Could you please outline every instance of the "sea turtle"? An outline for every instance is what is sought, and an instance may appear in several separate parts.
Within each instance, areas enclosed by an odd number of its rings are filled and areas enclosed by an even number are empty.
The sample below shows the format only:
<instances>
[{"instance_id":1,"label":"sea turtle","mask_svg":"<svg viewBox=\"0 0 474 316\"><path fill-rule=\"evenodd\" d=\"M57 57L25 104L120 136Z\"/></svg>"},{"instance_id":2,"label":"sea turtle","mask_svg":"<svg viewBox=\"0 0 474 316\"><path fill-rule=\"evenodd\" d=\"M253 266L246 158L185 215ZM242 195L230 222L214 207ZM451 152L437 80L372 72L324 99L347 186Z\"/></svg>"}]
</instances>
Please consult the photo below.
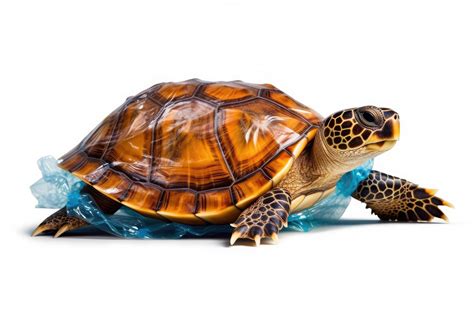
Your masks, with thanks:
<instances>
[{"instance_id":1,"label":"sea turtle","mask_svg":"<svg viewBox=\"0 0 474 316\"><path fill-rule=\"evenodd\" d=\"M240 81L224 82L209 82L194 79L182 82L157 84L129 99L101 122L81 143L60 159L59 166L88 184L82 189L91 195L101 210L111 215L124 205L147 217L193 225L231 224L234 228L230 244L241 238L253 239L258 246L261 238L269 237L275 240L279 231L287 224L289 214L309 207L334 192L336 184L342 175L394 146L399 137L399 114L388 108L366 106L339 111L326 118L269 84L251 84ZM405 221L428 221L435 217L447 219L438 206L451 204L435 196L435 190L421 188L411 182L372 170L367 179L360 183L352 197L366 203L382 220ZM56 230L55 237L74 229L88 225L84 220L70 216L63 207L40 224L33 234Z\"/></svg>"}]
</instances>

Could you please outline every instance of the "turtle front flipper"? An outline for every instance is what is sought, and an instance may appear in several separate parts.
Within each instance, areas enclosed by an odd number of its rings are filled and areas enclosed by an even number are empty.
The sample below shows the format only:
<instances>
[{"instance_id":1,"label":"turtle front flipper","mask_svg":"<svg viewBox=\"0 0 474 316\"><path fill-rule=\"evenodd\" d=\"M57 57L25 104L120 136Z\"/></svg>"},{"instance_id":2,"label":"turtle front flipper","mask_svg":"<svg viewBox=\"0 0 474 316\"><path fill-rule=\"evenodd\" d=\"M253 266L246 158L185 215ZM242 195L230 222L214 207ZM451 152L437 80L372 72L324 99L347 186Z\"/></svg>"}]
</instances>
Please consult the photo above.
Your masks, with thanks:
<instances>
[{"instance_id":1,"label":"turtle front flipper","mask_svg":"<svg viewBox=\"0 0 474 316\"><path fill-rule=\"evenodd\" d=\"M274 241L278 239L277 235L280 230L288 225L288 218L291 201L291 196L287 190L280 188L275 188L269 191L259 198L245 210L240 214L235 223L231 224L235 228L231 238L230 243L232 245L240 238L253 239L258 247L262 238L272 238Z\"/></svg>"},{"instance_id":2,"label":"turtle front flipper","mask_svg":"<svg viewBox=\"0 0 474 316\"><path fill-rule=\"evenodd\" d=\"M364 203L382 220L402 221L405 222L430 221L435 217L448 221L447 217L438 207L443 206L453 207L452 204L435 196L436 190L421 188L417 185L406 180L389 175L373 170L365 180L360 183L357 190L351 195L356 199Z\"/></svg>"}]
</instances>

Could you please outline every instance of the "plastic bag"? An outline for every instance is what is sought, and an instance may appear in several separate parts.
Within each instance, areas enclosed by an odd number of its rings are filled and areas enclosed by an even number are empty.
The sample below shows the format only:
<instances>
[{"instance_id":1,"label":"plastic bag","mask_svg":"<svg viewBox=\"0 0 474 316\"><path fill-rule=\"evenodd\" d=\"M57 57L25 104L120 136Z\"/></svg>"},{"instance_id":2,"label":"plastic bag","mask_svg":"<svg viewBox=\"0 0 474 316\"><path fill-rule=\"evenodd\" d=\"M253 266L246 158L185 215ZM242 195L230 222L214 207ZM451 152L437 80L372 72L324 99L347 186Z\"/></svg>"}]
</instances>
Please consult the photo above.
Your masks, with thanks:
<instances>
[{"instance_id":1,"label":"plastic bag","mask_svg":"<svg viewBox=\"0 0 474 316\"><path fill-rule=\"evenodd\" d=\"M32 193L38 201L37 208L59 208L65 206L68 200L68 194L72 191L72 187L75 183L80 182L80 180L68 172L58 167L56 159L51 156L47 156L38 160L38 166L42 173L42 177L30 187Z\"/></svg>"}]
</instances>

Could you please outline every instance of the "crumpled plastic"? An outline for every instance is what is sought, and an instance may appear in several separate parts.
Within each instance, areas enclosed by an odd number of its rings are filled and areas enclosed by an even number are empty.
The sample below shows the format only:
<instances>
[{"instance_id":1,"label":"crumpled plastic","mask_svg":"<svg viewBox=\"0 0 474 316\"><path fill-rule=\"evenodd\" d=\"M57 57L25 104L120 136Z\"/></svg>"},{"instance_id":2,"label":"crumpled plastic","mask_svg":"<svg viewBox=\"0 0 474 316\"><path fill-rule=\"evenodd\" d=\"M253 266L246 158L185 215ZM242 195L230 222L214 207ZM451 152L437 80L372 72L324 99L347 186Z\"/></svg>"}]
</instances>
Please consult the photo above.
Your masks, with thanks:
<instances>
[{"instance_id":1,"label":"crumpled plastic","mask_svg":"<svg viewBox=\"0 0 474 316\"><path fill-rule=\"evenodd\" d=\"M30 187L32 193L38 201L37 208L59 208L65 206L68 200L68 195L72 190L73 185L81 180L70 173L58 167L56 159L51 156L47 156L38 160L38 166L42 173L42 177Z\"/></svg>"},{"instance_id":2,"label":"crumpled plastic","mask_svg":"<svg viewBox=\"0 0 474 316\"><path fill-rule=\"evenodd\" d=\"M66 205L68 214L82 219L97 228L112 235L128 238L165 238L172 239L186 237L214 236L231 233L233 229L230 225L208 225L198 226L167 222L142 216L142 215L123 205L113 216L103 213L89 196L81 191L85 183L81 181L70 173L57 167L57 161L51 156L40 158L38 165L42 173L42 178L31 186L31 191L38 201L38 208L60 208ZM367 178L373 166L373 160L368 160L366 163L343 175L337 184L334 192L311 207L290 215L288 221L288 227L283 231L309 231L327 222L339 219L343 214L351 200L351 195L355 190L360 182Z\"/></svg>"}]
</instances>

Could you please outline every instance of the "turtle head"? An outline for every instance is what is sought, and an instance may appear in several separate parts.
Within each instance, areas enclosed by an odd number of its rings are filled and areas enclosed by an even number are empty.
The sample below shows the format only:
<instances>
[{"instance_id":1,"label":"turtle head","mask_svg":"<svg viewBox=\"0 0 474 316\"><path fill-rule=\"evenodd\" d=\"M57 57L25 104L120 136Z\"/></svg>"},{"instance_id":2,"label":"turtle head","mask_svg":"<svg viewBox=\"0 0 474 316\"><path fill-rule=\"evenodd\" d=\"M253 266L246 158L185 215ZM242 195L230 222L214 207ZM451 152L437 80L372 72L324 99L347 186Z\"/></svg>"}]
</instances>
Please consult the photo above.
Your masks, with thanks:
<instances>
[{"instance_id":1,"label":"turtle head","mask_svg":"<svg viewBox=\"0 0 474 316\"><path fill-rule=\"evenodd\" d=\"M348 109L335 113L327 118L324 123L321 135L328 151L336 160L344 163L353 162L357 165L368 159L372 158L392 148L395 144L399 137L400 126L398 113L388 108L381 108L374 106L364 106L364 107Z\"/></svg>"}]
</instances>

